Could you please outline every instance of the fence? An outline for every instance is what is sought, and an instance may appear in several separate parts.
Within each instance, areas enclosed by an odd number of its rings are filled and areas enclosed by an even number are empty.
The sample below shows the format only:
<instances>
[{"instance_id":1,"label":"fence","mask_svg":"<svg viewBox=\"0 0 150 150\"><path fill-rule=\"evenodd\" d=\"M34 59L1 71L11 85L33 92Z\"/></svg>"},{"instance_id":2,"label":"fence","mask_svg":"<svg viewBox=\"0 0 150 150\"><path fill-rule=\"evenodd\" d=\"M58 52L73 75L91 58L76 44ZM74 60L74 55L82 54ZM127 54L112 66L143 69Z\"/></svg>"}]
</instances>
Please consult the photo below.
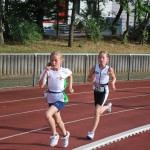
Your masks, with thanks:
<instances>
[{"instance_id":1,"label":"fence","mask_svg":"<svg viewBox=\"0 0 150 150\"><path fill-rule=\"evenodd\" d=\"M21 86L35 86L38 84L39 76L41 72L49 61L49 54L47 53L37 53L33 54L0 54L0 88L12 87ZM114 55L110 55L110 58L109 65L113 67L116 74L118 80L123 80L144 79L150 79L150 54L134 54L126 55L120 54L116 54ZM83 54L78 54L72 53L74 54L63 54L65 60L63 64L63 67L69 68L72 70L74 77L74 82L86 82L87 73L88 73L90 68L95 64L98 62L98 54L89 54L91 53Z\"/></svg>"}]
</instances>

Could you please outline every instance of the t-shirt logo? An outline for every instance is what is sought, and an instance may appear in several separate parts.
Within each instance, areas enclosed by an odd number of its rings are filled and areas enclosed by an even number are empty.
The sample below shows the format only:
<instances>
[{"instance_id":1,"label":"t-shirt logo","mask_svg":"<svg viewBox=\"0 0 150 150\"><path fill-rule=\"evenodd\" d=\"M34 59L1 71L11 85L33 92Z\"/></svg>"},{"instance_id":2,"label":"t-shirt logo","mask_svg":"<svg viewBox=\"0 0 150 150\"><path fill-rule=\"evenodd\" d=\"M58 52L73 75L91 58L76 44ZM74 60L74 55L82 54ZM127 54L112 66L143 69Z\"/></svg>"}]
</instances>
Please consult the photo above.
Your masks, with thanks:
<instances>
[{"instance_id":1,"label":"t-shirt logo","mask_svg":"<svg viewBox=\"0 0 150 150\"><path fill-rule=\"evenodd\" d=\"M95 74L99 74L99 72L98 71L94 71Z\"/></svg>"},{"instance_id":2,"label":"t-shirt logo","mask_svg":"<svg viewBox=\"0 0 150 150\"><path fill-rule=\"evenodd\" d=\"M64 79L64 78L60 76L61 77L57 77L57 79L61 80Z\"/></svg>"}]
</instances>

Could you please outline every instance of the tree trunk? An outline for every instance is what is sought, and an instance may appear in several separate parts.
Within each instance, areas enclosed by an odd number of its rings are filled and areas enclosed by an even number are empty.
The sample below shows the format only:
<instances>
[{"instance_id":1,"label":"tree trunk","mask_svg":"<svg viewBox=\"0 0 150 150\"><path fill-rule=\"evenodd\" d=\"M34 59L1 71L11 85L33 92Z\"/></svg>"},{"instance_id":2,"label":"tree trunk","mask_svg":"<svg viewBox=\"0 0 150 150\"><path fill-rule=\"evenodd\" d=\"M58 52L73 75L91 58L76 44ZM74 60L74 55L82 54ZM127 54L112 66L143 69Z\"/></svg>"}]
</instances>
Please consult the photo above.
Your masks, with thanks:
<instances>
[{"instance_id":1,"label":"tree trunk","mask_svg":"<svg viewBox=\"0 0 150 150\"><path fill-rule=\"evenodd\" d=\"M3 12L3 7L2 2L4 1L1 1L0 4L0 45L4 44L3 30L2 16Z\"/></svg>"},{"instance_id":2,"label":"tree trunk","mask_svg":"<svg viewBox=\"0 0 150 150\"><path fill-rule=\"evenodd\" d=\"M142 24L140 28L140 40L139 38L140 44L144 45L142 44L144 44L144 40L145 36L144 38L144 33L146 30L146 25L147 25L150 18L150 14L148 14L147 19L145 16L145 19Z\"/></svg>"},{"instance_id":3,"label":"tree trunk","mask_svg":"<svg viewBox=\"0 0 150 150\"><path fill-rule=\"evenodd\" d=\"M5 9L4 7L5 11L4 22L4 26L5 30L4 36L6 39L6 40L10 39L10 29L8 23L8 22L5 18L8 14L9 2L9 0L5 0L5 7L4 5Z\"/></svg>"},{"instance_id":4,"label":"tree trunk","mask_svg":"<svg viewBox=\"0 0 150 150\"><path fill-rule=\"evenodd\" d=\"M72 13L71 18L71 22L69 32L68 46L68 47L72 47L73 39L73 35L74 27L75 17L76 5L79 0L73 0Z\"/></svg>"},{"instance_id":5,"label":"tree trunk","mask_svg":"<svg viewBox=\"0 0 150 150\"><path fill-rule=\"evenodd\" d=\"M4 44L3 29L2 20L2 18L1 20L2 16L0 16L0 45Z\"/></svg>"},{"instance_id":6,"label":"tree trunk","mask_svg":"<svg viewBox=\"0 0 150 150\"><path fill-rule=\"evenodd\" d=\"M123 39L126 38L129 30L129 12L127 10L127 16L126 25L126 29L123 34Z\"/></svg>"},{"instance_id":7,"label":"tree trunk","mask_svg":"<svg viewBox=\"0 0 150 150\"><path fill-rule=\"evenodd\" d=\"M121 4L120 7L115 19L114 20L112 24L111 31L112 31L112 35L115 35L117 31L117 28L118 22L123 10L123 6Z\"/></svg>"}]
</instances>

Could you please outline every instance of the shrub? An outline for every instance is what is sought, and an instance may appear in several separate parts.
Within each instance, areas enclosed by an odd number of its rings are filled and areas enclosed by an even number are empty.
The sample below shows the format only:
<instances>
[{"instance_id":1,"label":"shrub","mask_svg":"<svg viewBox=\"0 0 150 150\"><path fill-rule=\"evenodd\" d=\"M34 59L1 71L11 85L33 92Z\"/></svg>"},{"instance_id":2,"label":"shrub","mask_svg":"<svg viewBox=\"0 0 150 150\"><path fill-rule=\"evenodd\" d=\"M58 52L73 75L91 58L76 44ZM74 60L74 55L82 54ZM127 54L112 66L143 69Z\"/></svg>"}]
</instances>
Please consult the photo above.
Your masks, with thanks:
<instances>
[{"instance_id":1,"label":"shrub","mask_svg":"<svg viewBox=\"0 0 150 150\"><path fill-rule=\"evenodd\" d=\"M11 23L10 26L10 35L13 41L15 41L26 44L34 41L42 39L42 35L39 28L38 27L35 23L24 20L19 20L14 23Z\"/></svg>"},{"instance_id":2,"label":"shrub","mask_svg":"<svg viewBox=\"0 0 150 150\"><path fill-rule=\"evenodd\" d=\"M102 38L102 34L100 30L100 26L98 24L95 19L91 18L87 20L86 25L86 33L87 37L93 40L95 41L93 42L97 42L101 40Z\"/></svg>"}]
</instances>

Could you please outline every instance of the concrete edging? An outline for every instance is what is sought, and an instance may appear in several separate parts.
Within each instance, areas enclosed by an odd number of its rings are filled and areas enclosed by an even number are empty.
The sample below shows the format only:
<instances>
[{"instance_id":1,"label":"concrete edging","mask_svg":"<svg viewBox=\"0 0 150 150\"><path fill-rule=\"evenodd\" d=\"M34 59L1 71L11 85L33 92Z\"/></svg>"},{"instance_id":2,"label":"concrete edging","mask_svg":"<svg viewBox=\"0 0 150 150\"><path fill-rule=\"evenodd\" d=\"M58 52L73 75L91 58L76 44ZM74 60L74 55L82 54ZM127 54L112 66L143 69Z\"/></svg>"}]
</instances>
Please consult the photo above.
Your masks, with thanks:
<instances>
[{"instance_id":1,"label":"concrete edging","mask_svg":"<svg viewBox=\"0 0 150 150\"><path fill-rule=\"evenodd\" d=\"M108 145L112 143L117 142L121 140L137 134L150 130L150 124L149 124L139 127L123 132L122 132L118 134L113 135L102 139L88 144L78 147L72 150L92 150L98 148L100 148L104 146Z\"/></svg>"}]
</instances>

